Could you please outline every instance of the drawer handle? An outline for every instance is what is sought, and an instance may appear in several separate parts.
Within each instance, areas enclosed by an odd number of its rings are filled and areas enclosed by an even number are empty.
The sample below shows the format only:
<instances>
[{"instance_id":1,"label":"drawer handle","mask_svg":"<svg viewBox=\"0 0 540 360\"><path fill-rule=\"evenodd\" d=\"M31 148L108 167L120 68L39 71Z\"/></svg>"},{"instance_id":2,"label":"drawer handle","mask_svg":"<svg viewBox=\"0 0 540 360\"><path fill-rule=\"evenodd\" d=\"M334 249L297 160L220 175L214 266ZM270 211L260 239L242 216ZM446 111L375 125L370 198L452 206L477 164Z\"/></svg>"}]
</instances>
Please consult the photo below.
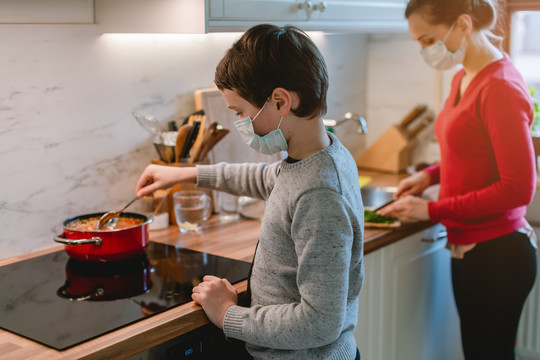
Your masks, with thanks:
<instances>
[{"instance_id":1,"label":"drawer handle","mask_svg":"<svg viewBox=\"0 0 540 360\"><path fill-rule=\"evenodd\" d=\"M436 235L437 236L429 237L423 237L421 241L423 242L432 243L443 240L446 240L447 238L447 231L443 230Z\"/></svg>"}]
</instances>

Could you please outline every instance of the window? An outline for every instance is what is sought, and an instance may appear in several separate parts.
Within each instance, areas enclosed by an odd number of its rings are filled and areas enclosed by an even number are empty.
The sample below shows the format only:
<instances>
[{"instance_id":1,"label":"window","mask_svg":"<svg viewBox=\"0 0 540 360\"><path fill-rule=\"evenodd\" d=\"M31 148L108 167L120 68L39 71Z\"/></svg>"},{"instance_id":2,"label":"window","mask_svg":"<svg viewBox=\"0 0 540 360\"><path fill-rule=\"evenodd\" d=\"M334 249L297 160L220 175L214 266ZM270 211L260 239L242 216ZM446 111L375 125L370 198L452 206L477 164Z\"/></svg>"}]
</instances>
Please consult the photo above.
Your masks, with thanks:
<instances>
[{"instance_id":1,"label":"window","mask_svg":"<svg viewBox=\"0 0 540 360\"><path fill-rule=\"evenodd\" d=\"M505 46L505 50L508 51L514 63L533 92L533 100L537 109L536 116L533 125L533 132L540 137L540 112L539 114L540 95L540 1L524 0L508 0L506 3L506 11L509 21L509 25L506 30L510 36L506 38Z\"/></svg>"}]
</instances>

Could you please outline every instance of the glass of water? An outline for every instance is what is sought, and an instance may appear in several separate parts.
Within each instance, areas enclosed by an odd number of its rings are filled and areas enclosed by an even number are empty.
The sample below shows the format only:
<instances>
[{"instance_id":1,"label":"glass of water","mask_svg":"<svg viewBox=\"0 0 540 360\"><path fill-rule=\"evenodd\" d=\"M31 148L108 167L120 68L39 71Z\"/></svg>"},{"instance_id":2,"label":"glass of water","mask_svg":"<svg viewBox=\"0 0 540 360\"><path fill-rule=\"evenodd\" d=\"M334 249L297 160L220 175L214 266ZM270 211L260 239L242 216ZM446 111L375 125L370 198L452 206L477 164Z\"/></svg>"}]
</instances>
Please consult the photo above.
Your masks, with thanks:
<instances>
[{"instance_id":1,"label":"glass of water","mask_svg":"<svg viewBox=\"0 0 540 360\"><path fill-rule=\"evenodd\" d=\"M174 210L177 224L181 233L192 233L201 231L201 224L211 216L211 199L205 192L197 190L182 190L173 194Z\"/></svg>"}]
</instances>

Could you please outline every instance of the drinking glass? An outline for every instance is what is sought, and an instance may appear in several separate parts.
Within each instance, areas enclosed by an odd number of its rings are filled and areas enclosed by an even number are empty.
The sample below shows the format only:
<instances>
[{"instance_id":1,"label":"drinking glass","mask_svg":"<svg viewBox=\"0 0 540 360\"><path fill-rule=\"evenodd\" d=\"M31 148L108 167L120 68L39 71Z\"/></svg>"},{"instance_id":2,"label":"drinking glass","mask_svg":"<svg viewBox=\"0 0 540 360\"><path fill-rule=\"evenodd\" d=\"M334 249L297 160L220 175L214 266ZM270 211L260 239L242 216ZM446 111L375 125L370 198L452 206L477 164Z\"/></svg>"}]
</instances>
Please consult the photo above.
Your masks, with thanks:
<instances>
[{"instance_id":1,"label":"drinking glass","mask_svg":"<svg viewBox=\"0 0 540 360\"><path fill-rule=\"evenodd\" d=\"M239 197L225 192L218 192L217 195L218 199L217 204L217 208L219 215L219 219L223 221L230 221L239 219Z\"/></svg>"},{"instance_id":2,"label":"drinking glass","mask_svg":"<svg viewBox=\"0 0 540 360\"><path fill-rule=\"evenodd\" d=\"M211 199L205 192L196 190L182 190L173 194L173 201L176 220L180 232L185 233L189 233L200 232L202 223L210 218L211 210Z\"/></svg>"}]
</instances>

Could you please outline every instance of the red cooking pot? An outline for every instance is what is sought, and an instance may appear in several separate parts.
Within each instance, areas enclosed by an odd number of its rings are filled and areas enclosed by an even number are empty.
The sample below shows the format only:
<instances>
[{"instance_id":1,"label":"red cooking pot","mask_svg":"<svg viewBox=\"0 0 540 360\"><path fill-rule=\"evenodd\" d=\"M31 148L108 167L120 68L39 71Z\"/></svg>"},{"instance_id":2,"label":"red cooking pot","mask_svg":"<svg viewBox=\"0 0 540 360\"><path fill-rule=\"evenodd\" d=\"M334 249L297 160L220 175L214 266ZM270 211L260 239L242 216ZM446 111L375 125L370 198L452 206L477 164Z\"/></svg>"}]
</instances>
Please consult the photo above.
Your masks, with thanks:
<instances>
[{"instance_id":1,"label":"red cooking pot","mask_svg":"<svg viewBox=\"0 0 540 360\"><path fill-rule=\"evenodd\" d=\"M85 223L90 224L101 217L104 213L97 213L82 215L66 219L63 223L64 233L54 238L54 241L65 244L65 249L68 255L72 258L80 261L91 262L103 262L120 260L136 256L142 254L149 242L148 225L153 219L141 214L125 212L120 215L120 219L116 229L108 230L103 229L97 230L96 226L88 226L83 229L74 229L73 224ZM122 223L129 223L129 227L123 227L119 225Z\"/></svg>"},{"instance_id":2,"label":"red cooking pot","mask_svg":"<svg viewBox=\"0 0 540 360\"><path fill-rule=\"evenodd\" d=\"M64 285L58 289L57 295L65 299L81 301L85 300L90 301L102 301L122 299L136 296L146 292L152 287L151 274L151 266L146 254L143 255L115 262L96 263L83 262L70 258L66 265L66 281Z\"/></svg>"}]
</instances>

